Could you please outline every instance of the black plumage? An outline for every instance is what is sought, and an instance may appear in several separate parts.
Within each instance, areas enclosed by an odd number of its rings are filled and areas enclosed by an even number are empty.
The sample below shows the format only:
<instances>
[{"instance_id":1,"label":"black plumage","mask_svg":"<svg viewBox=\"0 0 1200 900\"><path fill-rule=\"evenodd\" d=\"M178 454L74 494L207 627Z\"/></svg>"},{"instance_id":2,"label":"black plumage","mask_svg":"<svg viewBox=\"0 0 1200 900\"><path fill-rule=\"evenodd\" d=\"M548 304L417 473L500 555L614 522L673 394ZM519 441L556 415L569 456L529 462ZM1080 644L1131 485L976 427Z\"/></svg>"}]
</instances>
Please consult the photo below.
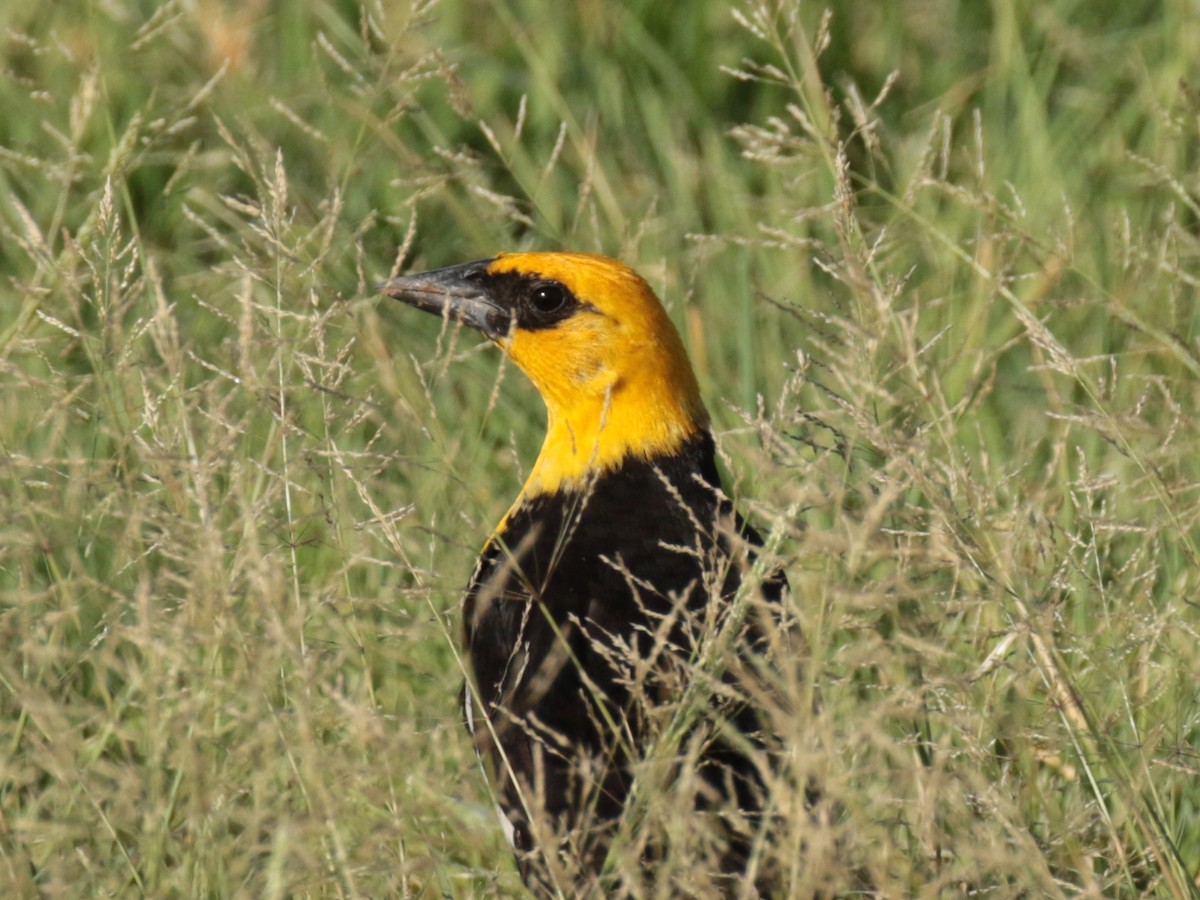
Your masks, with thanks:
<instances>
[{"instance_id":1,"label":"black plumage","mask_svg":"<svg viewBox=\"0 0 1200 900\"><path fill-rule=\"evenodd\" d=\"M546 877L541 854L549 849L532 838L530 815L541 816L584 876L600 867L632 782L630 769L649 739L645 705L673 697L689 677L689 662L701 637L727 614L758 535L741 521L720 489L711 436L703 432L677 454L652 460L634 460L579 490L539 496L515 509L484 550L464 603L464 643L470 657L480 704L493 727L475 730L480 748L489 756L498 781L498 802L511 824L523 876L533 884ZM750 816L761 806L763 786L756 762L719 737L700 756L700 768L719 806L731 784L736 792L735 805ZM726 713L745 738L757 744L758 723L751 707L737 702ZM747 835L728 832L727 868L736 867L747 850ZM777 601L783 580L778 576L765 585L767 599ZM740 642L744 648L757 634L752 615ZM649 664L640 676L635 659Z\"/></svg>"}]
</instances>

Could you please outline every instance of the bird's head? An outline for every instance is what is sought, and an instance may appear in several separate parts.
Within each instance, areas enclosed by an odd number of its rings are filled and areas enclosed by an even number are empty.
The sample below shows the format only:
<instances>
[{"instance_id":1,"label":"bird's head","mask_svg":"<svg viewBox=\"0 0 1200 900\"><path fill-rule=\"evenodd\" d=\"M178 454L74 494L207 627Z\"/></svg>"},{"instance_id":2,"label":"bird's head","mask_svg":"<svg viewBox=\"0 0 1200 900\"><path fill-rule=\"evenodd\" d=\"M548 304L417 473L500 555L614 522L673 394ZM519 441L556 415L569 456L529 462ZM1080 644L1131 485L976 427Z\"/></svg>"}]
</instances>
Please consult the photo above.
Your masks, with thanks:
<instances>
[{"instance_id":1,"label":"bird's head","mask_svg":"<svg viewBox=\"0 0 1200 900\"><path fill-rule=\"evenodd\" d=\"M614 468L629 456L653 458L674 453L707 427L707 417L693 371L677 331L651 288L629 267L603 256L572 253L505 253L492 258L392 280L381 287L384 293L418 308L476 328L501 347L536 386L548 408L548 436L525 487L525 496L577 486L592 474Z\"/></svg>"}]
</instances>

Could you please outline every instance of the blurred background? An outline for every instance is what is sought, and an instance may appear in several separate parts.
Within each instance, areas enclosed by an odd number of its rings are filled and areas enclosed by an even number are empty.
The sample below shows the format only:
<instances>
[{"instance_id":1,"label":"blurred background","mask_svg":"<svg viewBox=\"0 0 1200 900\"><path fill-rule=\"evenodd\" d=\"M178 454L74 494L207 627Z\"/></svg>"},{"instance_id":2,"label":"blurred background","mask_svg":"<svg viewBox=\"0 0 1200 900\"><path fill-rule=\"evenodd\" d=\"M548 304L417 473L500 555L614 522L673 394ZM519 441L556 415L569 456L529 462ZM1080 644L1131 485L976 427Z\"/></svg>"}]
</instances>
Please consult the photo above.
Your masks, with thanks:
<instances>
[{"instance_id":1,"label":"blurred background","mask_svg":"<svg viewBox=\"0 0 1200 900\"><path fill-rule=\"evenodd\" d=\"M475 337L376 297L371 286L391 275L524 249L571 249L616 255L646 275L680 327L715 418L729 492L781 547L807 649L779 664L778 730L795 749L779 797L818 777L840 814L820 840L806 815L791 815L767 851L791 862L790 896L870 890L883 895L1196 896L1200 850L1200 612L1197 607L1200 467L1200 13L1190 0L1134 4L918 2L698 2L466 0L421 3L9 0L0 9L0 812L0 892L7 896L517 896L522 890L459 719L458 601L479 546L511 502L543 436L537 394Z\"/></svg>"}]
</instances>

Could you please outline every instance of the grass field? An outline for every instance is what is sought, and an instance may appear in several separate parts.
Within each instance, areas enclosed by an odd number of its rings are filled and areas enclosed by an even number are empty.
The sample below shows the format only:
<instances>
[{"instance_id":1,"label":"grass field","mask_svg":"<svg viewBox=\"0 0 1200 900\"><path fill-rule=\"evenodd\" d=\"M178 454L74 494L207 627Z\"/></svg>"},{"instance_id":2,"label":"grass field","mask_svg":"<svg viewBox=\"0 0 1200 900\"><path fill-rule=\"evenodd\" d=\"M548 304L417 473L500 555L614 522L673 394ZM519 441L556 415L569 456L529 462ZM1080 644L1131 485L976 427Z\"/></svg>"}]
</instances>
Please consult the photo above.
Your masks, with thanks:
<instances>
[{"instance_id":1,"label":"grass field","mask_svg":"<svg viewBox=\"0 0 1200 900\"><path fill-rule=\"evenodd\" d=\"M457 602L480 544L513 497L542 437L536 393L476 339L371 294L387 274L485 257L501 249L576 249L617 255L647 275L681 327L717 425L731 493L780 548L807 651L777 661L778 729L793 751L776 787L783 811L815 777L836 813L828 826L793 813L763 851L790 870L789 896L872 890L883 896L1194 897L1200 887L1200 12L1186 0L1128 4L843 1L827 16L820 4L579 0L554 7L521 0L222 2L218 0L8 0L0 9L0 866L3 897L516 897L522 890L458 716ZM699 881L681 859L663 871L661 898ZM673 827L667 795L654 822Z\"/></svg>"}]
</instances>

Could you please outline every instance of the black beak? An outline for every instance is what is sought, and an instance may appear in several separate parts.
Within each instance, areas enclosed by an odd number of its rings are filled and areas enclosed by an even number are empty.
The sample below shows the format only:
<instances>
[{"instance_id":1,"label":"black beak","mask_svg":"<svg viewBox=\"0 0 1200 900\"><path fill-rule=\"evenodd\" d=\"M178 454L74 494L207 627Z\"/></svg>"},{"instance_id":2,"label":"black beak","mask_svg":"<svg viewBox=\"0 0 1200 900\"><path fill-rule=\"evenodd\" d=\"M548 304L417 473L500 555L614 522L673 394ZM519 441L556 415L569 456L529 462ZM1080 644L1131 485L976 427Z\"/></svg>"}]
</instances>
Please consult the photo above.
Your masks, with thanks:
<instances>
[{"instance_id":1,"label":"black beak","mask_svg":"<svg viewBox=\"0 0 1200 900\"><path fill-rule=\"evenodd\" d=\"M378 286L379 290L388 296L430 313L462 323L480 331L491 340L500 340L508 335L512 320L511 312L496 303L486 287L486 272L493 259L477 261L394 279Z\"/></svg>"}]
</instances>

